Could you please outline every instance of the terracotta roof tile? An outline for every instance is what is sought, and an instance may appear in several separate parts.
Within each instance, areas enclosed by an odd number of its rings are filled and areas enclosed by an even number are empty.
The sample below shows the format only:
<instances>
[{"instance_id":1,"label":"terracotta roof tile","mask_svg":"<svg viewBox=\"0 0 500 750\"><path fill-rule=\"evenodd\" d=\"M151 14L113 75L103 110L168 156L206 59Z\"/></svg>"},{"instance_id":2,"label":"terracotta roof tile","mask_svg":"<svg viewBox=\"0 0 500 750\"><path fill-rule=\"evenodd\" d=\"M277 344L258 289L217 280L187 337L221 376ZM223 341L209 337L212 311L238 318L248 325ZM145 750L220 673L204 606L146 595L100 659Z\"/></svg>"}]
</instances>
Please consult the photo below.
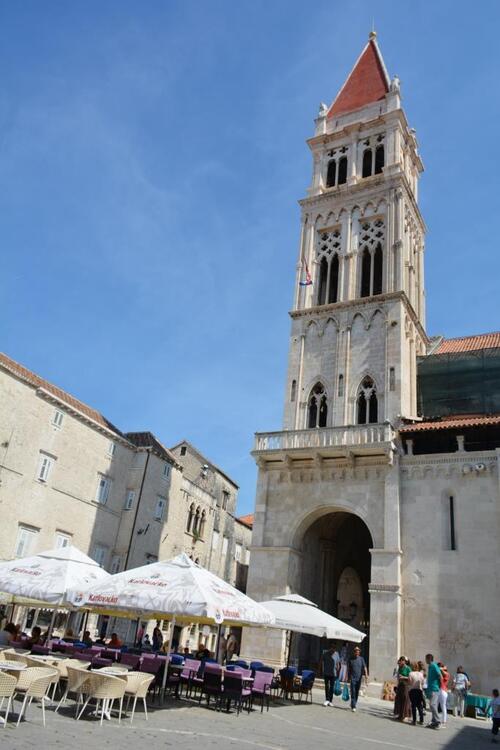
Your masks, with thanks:
<instances>
[{"instance_id":1,"label":"terracotta roof tile","mask_svg":"<svg viewBox=\"0 0 500 750\"><path fill-rule=\"evenodd\" d=\"M254 514L248 514L237 518L238 521L243 524L249 527L249 528L253 528L254 518Z\"/></svg>"},{"instance_id":2,"label":"terracotta roof tile","mask_svg":"<svg viewBox=\"0 0 500 750\"><path fill-rule=\"evenodd\" d=\"M406 425L400 429L400 433L410 433L423 431L440 430L472 427L494 425L500 425L500 414L492 415L453 415L441 418L440 420L418 422Z\"/></svg>"},{"instance_id":3,"label":"terracotta roof tile","mask_svg":"<svg viewBox=\"0 0 500 750\"><path fill-rule=\"evenodd\" d=\"M371 39L365 47L344 84L337 95L328 113L328 118L361 108L366 105L383 99L389 90L389 83L387 73L376 42Z\"/></svg>"},{"instance_id":4,"label":"terracotta roof tile","mask_svg":"<svg viewBox=\"0 0 500 750\"><path fill-rule=\"evenodd\" d=\"M99 424L121 436L121 431L117 428L99 412L91 407L82 402L70 394L42 378L9 357L5 354L0 352L0 366L26 382L37 388L43 389L68 406L88 417Z\"/></svg>"},{"instance_id":5,"label":"terracotta roof tile","mask_svg":"<svg viewBox=\"0 0 500 750\"><path fill-rule=\"evenodd\" d=\"M450 339L443 339L436 349L431 354L436 355L467 352L490 348L500 348L500 331L487 333L471 336L454 338Z\"/></svg>"}]
</instances>

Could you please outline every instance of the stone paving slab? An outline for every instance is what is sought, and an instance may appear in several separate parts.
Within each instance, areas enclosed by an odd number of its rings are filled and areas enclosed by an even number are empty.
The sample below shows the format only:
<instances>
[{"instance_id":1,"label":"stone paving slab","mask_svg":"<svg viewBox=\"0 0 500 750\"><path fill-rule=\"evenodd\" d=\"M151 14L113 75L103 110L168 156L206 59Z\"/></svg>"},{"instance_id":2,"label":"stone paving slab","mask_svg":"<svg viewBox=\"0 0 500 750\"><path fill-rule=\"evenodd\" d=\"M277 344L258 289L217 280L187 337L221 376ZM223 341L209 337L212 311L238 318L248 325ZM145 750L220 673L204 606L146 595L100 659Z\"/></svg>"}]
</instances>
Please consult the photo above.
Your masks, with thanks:
<instances>
[{"instance_id":1,"label":"stone paving slab","mask_svg":"<svg viewBox=\"0 0 500 750\"><path fill-rule=\"evenodd\" d=\"M234 711L229 714L198 706L197 702L168 700L164 708L150 709L148 723L141 711L137 710L132 727L126 719L119 726L115 718L99 726L98 720L87 718L75 723L72 708L56 714L50 708L47 712L47 725L44 730L41 721L41 711L38 705L32 706L27 720L16 729L10 722L6 729L0 728L1 750L28 750L44 748L71 749L123 750L128 748L153 750L172 747L182 750L232 750L237 747L246 750L330 750L337 747L341 750L420 750L431 749L476 750L491 743L491 723L450 717L447 729L436 731L393 721L391 717L391 704L365 697L355 714L339 698L332 708L322 706L321 693L316 693L313 704L277 702L261 715L259 707L249 715L245 712L237 716Z\"/></svg>"}]
</instances>

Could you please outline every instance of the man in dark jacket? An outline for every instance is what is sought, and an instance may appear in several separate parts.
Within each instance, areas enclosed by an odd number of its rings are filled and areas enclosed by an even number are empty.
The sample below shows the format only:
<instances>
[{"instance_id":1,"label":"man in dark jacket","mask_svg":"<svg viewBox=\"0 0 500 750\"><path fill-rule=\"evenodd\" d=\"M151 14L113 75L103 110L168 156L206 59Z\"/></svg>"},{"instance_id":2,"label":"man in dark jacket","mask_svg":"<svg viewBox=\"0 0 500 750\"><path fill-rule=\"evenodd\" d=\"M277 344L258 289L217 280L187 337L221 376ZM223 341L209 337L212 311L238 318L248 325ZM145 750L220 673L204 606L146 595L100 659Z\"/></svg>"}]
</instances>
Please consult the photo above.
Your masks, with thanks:
<instances>
[{"instance_id":1,"label":"man in dark jacket","mask_svg":"<svg viewBox=\"0 0 500 750\"><path fill-rule=\"evenodd\" d=\"M333 694L335 681L338 675L340 663L340 657L334 645L331 645L330 647L322 652L321 662L325 688L325 697L324 706L332 706Z\"/></svg>"},{"instance_id":2,"label":"man in dark jacket","mask_svg":"<svg viewBox=\"0 0 500 750\"><path fill-rule=\"evenodd\" d=\"M349 675L351 691L351 710L355 713L362 679L364 677L368 680L368 670L364 659L361 655L361 651L359 647L355 647L353 655L349 662Z\"/></svg>"}]
</instances>

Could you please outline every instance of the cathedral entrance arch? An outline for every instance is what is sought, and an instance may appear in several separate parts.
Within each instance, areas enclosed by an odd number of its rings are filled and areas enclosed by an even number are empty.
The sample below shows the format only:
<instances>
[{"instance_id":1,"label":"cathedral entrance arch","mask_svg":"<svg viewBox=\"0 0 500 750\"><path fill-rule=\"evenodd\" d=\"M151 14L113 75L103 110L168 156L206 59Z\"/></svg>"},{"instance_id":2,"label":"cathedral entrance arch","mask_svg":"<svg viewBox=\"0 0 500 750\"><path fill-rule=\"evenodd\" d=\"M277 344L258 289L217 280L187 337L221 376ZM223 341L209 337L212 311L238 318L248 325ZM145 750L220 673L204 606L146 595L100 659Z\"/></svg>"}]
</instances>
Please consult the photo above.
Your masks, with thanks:
<instances>
[{"instance_id":1,"label":"cathedral entrance arch","mask_svg":"<svg viewBox=\"0 0 500 750\"><path fill-rule=\"evenodd\" d=\"M301 543L302 561L300 593L326 611L367 634L361 646L363 655L369 660L370 597L368 589L371 577L371 558L370 551L373 547L373 540L368 528L362 519L350 512L338 511L326 513L311 523L303 533ZM316 637L304 635L296 638L293 656L303 666L318 664L325 642Z\"/></svg>"}]
</instances>

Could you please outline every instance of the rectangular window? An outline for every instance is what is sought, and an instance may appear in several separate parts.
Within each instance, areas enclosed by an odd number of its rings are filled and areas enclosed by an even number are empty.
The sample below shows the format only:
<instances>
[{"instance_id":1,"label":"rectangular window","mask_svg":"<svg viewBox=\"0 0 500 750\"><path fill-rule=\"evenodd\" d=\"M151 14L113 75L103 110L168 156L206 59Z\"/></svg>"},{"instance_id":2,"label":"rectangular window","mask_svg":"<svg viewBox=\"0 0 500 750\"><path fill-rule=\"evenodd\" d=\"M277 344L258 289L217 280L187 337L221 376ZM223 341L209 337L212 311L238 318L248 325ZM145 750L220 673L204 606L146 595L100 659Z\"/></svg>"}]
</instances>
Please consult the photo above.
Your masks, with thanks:
<instances>
[{"instance_id":1,"label":"rectangular window","mask_svg":"<svg viewBox=\"0 0 500 750\"><path fill-rule=\"evenodd\" d=\"M164 478L168 478L170 473L170 468L169 464L165 463L163 467L163 476Z\"/></svg>"},{"instance_id":2,"label":"rectangular window","mask_svg":"<svg viewBox=\"0 0 500 750\"><path fill-rule=\"evenodd\" d=\"M109 497L111 484L111 479L103 475L99 476L99 480L96 497L96 501L101 504L105 505L107 502Z\"/></svg>"},{"instance_id":3,"label":"rectangular window","mask_svg":"<svg viewBox=\"0 0 500 750\"><path fill-rule=\"evenodd\" d=\"M227 510L230 496L228 491L224 490L222 492L223 501L222 499L222 506L224 510Z\"/></svg>"},{"instance_id":4,"label":"rectangular window","mask_svg":"<svg viewBox=\"0 0 500 750\"><path fill-rule=\"evenodd\" d=\"M166 499L160 496L157 496L157 500L154 517L154 520L160 521L163 519L164 513L166 506Z\"/></svg>"},{"instance_id":5,"label":"rectangular window","mask_svg":"<svg viewBox=\"0 0 500 750\"><path fill-rule=\"evenodd\" d=\"M121 564L121 556L117 555L114 555L111 562L110 573L113 574L120 572Z\"/></svg>"},{"instance_id":6,"label":"rectangular window","mask_svg":"<svg viewBox=\"0 0 500 750\"><path fill-rule=\"evenodd\" d=\"M64 415L62 411L56 409L53 416L52 423L55 427L60 428L62 424L63 418Z\"/></svg>"},{"instance_id":7,"label":"rectangular window","mask_svg":"<svg viewBox=\"0 0 500 750\"><path fill-rule=\"evenodd\" d=\"M72 538L71 535L67 534L63 532L56 532L56 548L59 549L67 547L71 545Z\"/></svg>"},{"instance_id":8,"label":"rectangular window","mask_svg":"<svg viewBox=\"0 0 500 750\"><path fill-rule=\"evenodd\" d=\"M40 457L37 476L37 479L42 482L47 482L52 467L54 462L54 459L48 455L40 452Z\"/></svg>"},{"instance_id":9,"label":"rectangular window","mask_svg":"<svg viewBox=\"0 0 500 750\"><path fill-rule=\"evenodd\" d=\"M133 506L135 498L135 491L129 489L126 493L124 505L124 510L130 510Z\"/></svg>"},{"instance_id":10,"label":"rectangular window","mask_svg":"<svg viewBox=\"0 0 500 750\"><path fill-rule=\"evenodd\" d=\"M389 390L391 391L395 391L396 386L395 377L395 369L394 367L390 367L389 372Z\"/></svg>"},{"instance_id":11,"label":"rectangular window","mask_svg":"<svg viewBox=\"0 0 500 750\"><path fill-rule=\"evenodd\" d=\"M235 546L235 550L234 557L237 562L240 562L242 558L242 545L236 542Z\"/></svg>"},{"instance_id":12,"label":"rectangular window","mask_svg":"<svg viewBox=\"0 0 500 750\"><path fill-rule=\"evenodd\" d=\"M186 454L186 446L182 446L180 451L180 455L183 456L187 455Z\"/></svg>"},{"instance_id":13,"label":"rectangular window","mask_svg":"<svg viewBox=\"0 0 500 750\"><path fill-rule=\"evenodd\" d=\"M219 543L219 532L214 530L212 536L211 549L214 551L218 549Z\"/></svg>"},{"instance_id":14,"label":"rectangular window","mask_svg":"<svg viewBox=\"0 0 500 750\"><path fill-rule=\"evenodd\" d=\"M92 558L102 567L106 566L105 565L107 553L107 548L104 546L99 544L95 544L93 548L92 554Z\"/></svg>"},{"instance_id":15,"label":"rectangular window","mask_svg":"<svg viewBox=\"0 0 500 750\"><path fill-rule=\"evenodd\" d=\"M114 456L116 449L116 444L112 441L111 440L108 444L108 455L112 457L113 456Z\"/></svg>"},{"instance_id":16,"label":"rectangular window","mask_svg":"<svg viewBox=\"0 0 500 750\"><path fill-rule=\"evenodd\" d=\"M222 556L226 556L227 555L228 547L228 541L229 543L228 537L223 536L222 551Z\"/></svg>"},{"instance_id":17,"label":"rectangular window","mask_svg":"<svg viewBox=\"0 0 500 750\"><path fill-rule=\"evenodd\" d=\"M36 539L39 532L36 528L24 526L19 526L15 549L15 557L26 557L34 552Z\"/></svg>"},{"instance_id":18,"label":"rectangular window","mask_svg":"<svg viewBox=\"0 0 500 750\"><path fill-rule=\"evenodd\" d=\"M341 373L338 377L338 397L343 397L344 393L344 379L342 374Z\"/></svg>"}]
</instances>

